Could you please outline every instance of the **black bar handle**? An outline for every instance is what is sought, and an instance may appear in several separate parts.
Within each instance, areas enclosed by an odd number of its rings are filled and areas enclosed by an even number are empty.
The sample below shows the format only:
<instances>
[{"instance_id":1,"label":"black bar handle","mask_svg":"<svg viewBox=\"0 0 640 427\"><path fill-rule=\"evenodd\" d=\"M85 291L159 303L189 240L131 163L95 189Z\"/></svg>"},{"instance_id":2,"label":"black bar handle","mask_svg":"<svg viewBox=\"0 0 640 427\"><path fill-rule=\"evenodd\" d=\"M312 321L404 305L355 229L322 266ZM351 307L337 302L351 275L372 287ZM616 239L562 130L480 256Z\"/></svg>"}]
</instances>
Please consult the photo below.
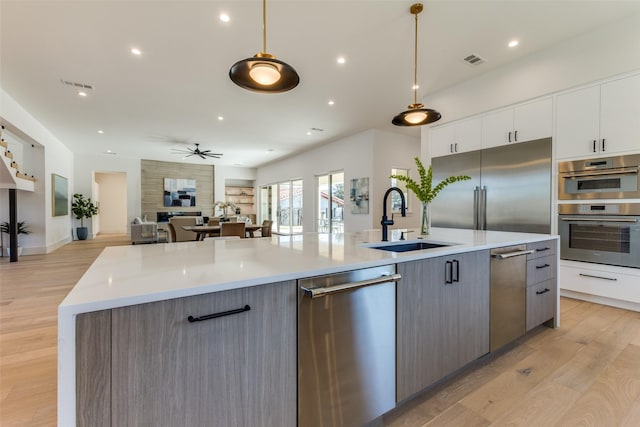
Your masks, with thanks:
<instances>
[{"instance_id":1,"label":"black bar handle","mask_svg":"<svg viewBox=\"0 0 640 427\"><path fill-rule=\"evenodd\" d=\"M596 140L593 140L593 150L592 150L595 154L596 150L596 146L597 142Z\"/></svg>"},{"instance_id":2,"label":"black bar handle","mask_svg":"<svg viewBox=\"0 0 640 427\"><path fill-rule=\"evenodd\" d=\"M536 266L536 269L538 269L550 267L550 265L545 263L545 264L538 266Z\"/></svg>"},{"instance_id":3,"label":"black bar handle","mask_svg":"<svg viewBox=\"0 0 640 427\"><path fill-rule=\"evenodd\" d=\"M512 132L510 131L509 130L508 137L508 142L512 142L511 140L511 136Z\"/></svg>"},{"instance_id":4,"label":"black bar handle","mask_svg":"<svg viewBox=\"0 0 640 427\"><path fill-rule=\"evenodd\" d=\"M191 323L195 322L208 320L244 312L252 310L251 309L250 305L246 305L242 308L236 309L218 313L211 314L203 316L198 317L188 316L187 320Z\"/></svg>"},{"instance_id":5,"label":"black bar handle","mask_svg":"<svg viewBox=\"0 0 640 427\"><path fill-rule=\"evenodd\" d=\"M536 291L536 294L539 295L543 294L550 291L550 289L546 288L542 291Z\"/></svg>"},{"instance_id":6,"label":"black bar handle","mask_svg":"<svg viewBox=\"0 0 640 427\"><path fill-rule=\"evenodd\" d=\"M445 266L445 284L449 284L453 283L453 262L451 261L446 261Z\"/></svg>"},{"instance_id":7,"label":"black bar handle","mask_svg":"<svg viewBox=\"0 0 640 427\"><path fill-rule=\"evenodd\" d=\"M605 141L606 141L603 137L602 142L602 150L603 152L606 151L605 146Z\"/></svg>"},{"instance_id":8,"label":"black bar handle","mask_svg":"<svg viewBox=\"0 0 640 427\"><path fill-rule=\"evenodd\" d=\"M517 142L517 135L518 131L516 129L514 132L514 141Z\"/></svg>"},{"instance_id":9,"label":"black bar handle","mask_svg":"<svg viewBox=\"0 0 640 427\"><path fill-rule=\"evenodd\" d=\"M459 282L459 271L460 273L459 265L459 261L457 260L453 260L453 264L455 265L455 277L454 279L452 274L452 282Z\"/></svg>"},{"instance_id":10,"label":"black bar handle","mask_svg":"<svg viewBox=\"0 0 640 427\"><path fill-rule=\"evenodd\" d=\"M453 153L454 152L453 149L453 144L450 144L450 152Z\"/></svg>"},{"instance_id":11,"label":"black bar handle","mask_svg":"<svg viewBox=\"0 0 640 427\"><path fill-rule=\"evenodd\" d=\"M536 251L539 252L551 250L550 249L549 247L545 247L543 248L536 248Z\"/></svg>"},{"instance_id":12,"label":"black bar handle","mask_svg":"<svg viewBox=\"0 0 640 427\"><path fill-rule=\"evenodd\" d=\"M454 146L454 150L457 154L458 150L457 147L458 143L455 143ZM604 141L603 139L603 143L604 145Z\"/></svg>"}]
</instances>

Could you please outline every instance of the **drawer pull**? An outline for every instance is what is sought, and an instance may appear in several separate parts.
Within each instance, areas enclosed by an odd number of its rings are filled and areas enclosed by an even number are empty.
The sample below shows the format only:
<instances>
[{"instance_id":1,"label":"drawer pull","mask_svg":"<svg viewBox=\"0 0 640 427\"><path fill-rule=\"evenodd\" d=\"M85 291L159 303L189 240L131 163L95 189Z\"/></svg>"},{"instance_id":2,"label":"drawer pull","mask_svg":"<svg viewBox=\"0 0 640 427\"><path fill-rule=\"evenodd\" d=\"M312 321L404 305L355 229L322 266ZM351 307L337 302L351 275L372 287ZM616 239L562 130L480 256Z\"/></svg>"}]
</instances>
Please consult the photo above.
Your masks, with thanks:
<instances>
[{"instance_id":1,"label":"drawer pull","mask_svg":"<svg viewBox=\"0 0 640 427\"><path fill-rule=\"evenodd\" d=\"M536 291L536 294L539 295L549 292L550 292L550 289L546 288L544 290L540 291Z\"/></svg>"},{"instance_id":2,"label":"drawer pull","mask_svg":"<svg viewBox=\"0 0 640 427\"><path fill-rule=\"evenodd\" d=\"M616 281L618 280L617 278L613 278L601 276L579 273L580 276L594 278L612 281Z\"/></svg>"},{"instance_id":3,"label":"drawer pull","mask_svg":"<svg viewBox=\"0 0 640 427\"><path fill-rule=\"evenodd\" d=\"M536 266L536 269L538 269L550 267L550 265L545 263L545 264L538 266Z\"/></svg>"},{"instance_id":4,"label":"drawer pull","mask_svg":"<svg viewBox=\"0 0 640 427\"><path fill-rule=\"evenodd\" d=\"M208 320L212 319L226 316L240 313L252 310L249 305L246 305L242 308L236 309L218 313L211 314L203 316L198 317L188 316L187 320L191 323L195 322Z\"/></svg>"},{"instance_id":5,"label":"drawer pull","mask_svg":"<svg viewBox=\"0 0 640 427\"><path fill-rule=\"evenodd\" d=\"M547 251L551 249L549 247L545 247L543 248L536 248L535 250L538 252Z\"/></svg>"}]
</instances>

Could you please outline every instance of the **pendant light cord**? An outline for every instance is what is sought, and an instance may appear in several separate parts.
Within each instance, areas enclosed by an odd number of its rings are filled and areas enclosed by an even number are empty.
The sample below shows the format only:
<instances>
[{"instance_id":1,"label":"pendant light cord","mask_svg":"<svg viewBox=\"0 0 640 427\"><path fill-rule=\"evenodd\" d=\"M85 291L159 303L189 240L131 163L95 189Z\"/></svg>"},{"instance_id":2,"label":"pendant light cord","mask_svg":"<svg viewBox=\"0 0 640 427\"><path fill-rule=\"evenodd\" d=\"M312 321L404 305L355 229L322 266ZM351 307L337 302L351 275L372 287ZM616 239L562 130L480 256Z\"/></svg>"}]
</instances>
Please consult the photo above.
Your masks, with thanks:
<instances>
[{"instance_id":1,"label":"pendant light cord","mask_svg":"<svg viewBox=\"0 0 640 427\"><path fill-rule=\"evenodd\" d=\"M263 52L266 53L267 53L266 44L266 0L263 0Z\"/></svg>"},{"instance_id":2,"label":"pendant light cord","mask_svg":"<svg viewBox=\"0 0 640 427\"><path fill-rule=\"evenodd\" d=\"M414 87L413 85L414 93L414 104L417 104L417 65L418 43L418 13L415 13L415 29L414 52Z\"/></svg>"}]
</instances>

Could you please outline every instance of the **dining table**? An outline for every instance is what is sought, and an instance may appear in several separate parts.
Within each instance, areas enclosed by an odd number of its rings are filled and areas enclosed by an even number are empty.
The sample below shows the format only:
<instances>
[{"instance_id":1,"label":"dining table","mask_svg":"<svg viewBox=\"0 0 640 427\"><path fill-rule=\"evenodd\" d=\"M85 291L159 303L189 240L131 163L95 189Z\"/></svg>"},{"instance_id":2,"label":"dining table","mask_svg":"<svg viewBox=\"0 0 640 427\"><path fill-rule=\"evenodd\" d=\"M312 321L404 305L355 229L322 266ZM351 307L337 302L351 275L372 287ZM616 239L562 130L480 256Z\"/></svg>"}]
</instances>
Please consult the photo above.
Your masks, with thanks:
<instances>
[{"instance_id":1,"label":"dining table","mask_svg":"<svg viewBox=\"0 0 640 427\"><path fill-rule=\"evenodd\" d=\"M196 233L195 241L202 241L207 235L220 236L221 225L193 225L191 226L182 226L183 229L187 231L191 231ZM245 224L245 231L249 236L251 238L255 237L254 232L258 230L261 230L262 226L255 224Z\"/></svg>"}]
</instances>

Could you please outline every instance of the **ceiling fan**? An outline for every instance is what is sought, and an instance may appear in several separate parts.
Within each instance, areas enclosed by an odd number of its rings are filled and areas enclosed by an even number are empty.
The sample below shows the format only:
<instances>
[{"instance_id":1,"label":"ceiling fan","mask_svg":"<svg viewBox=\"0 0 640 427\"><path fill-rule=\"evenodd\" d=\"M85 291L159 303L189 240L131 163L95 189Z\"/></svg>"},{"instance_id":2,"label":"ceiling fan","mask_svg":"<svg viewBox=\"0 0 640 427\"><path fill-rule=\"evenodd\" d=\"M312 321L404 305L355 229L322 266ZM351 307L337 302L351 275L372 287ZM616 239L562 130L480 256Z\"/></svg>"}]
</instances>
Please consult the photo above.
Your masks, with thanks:
<instances>
[{"instance_id":1,"label":"ceiling fan","mask_svg":"<svg viewBox=\"0 0 640 427\"><path fill-rule=\"evenodd\" d=\"M218 153L212 153L211 150L200 150L199 143L194 143L195 147L191 148L186 146L184 149L172 149L172 153L185 155L184 157L198 156L203 159L208 158L214 158L219 159L224 154Z\"/></svg>"}]
</instances>

